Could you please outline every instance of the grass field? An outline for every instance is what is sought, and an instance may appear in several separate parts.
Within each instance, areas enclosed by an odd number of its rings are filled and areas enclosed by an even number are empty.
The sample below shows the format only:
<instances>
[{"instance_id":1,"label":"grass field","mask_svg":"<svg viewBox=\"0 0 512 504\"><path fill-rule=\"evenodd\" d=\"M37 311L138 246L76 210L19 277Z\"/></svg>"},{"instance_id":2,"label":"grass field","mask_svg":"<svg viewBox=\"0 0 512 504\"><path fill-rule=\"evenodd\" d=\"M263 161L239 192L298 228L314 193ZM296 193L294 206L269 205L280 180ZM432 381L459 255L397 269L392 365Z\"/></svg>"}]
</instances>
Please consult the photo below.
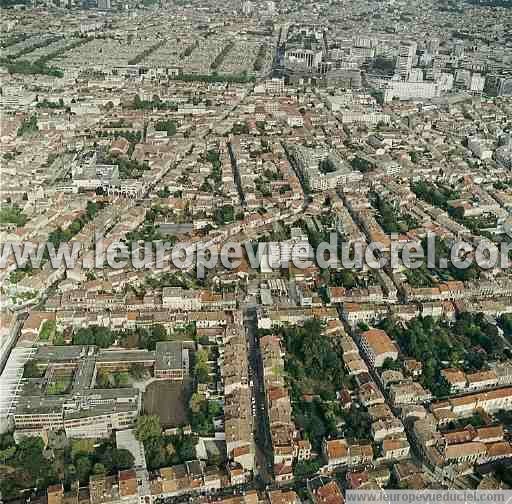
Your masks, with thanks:
<instances>
[{"instance_id":1,"label":"grass field","mask_svg":"<svg viewBox=\"0 0 512 504\"><path fill-rule=\"evenodd\" d=\"M73 375L65 375L63 376L54 376L52 380L48 384L46 391L46 395L61 395L66 393L70 387L72 383Z\"/></svg>"},{"instance_id":2,"label":"grass field","mask_svg":"<svg viewBox=\"0 0 512 504\"><path fill-rule=\"evenodd\" d=\"M40 331L39 335L39 339L42 341L53 341L56 331L56 325L55 321L50 320L46 320L43 324Z\"/></svg>"},{"instance_id":3,"label":"grass field","mask_svg":"<svg viewBox=\"0 0 512 504\"><path fill-rule=\"evenodd\" d=\"M182 383L170 381L156 381L149 385L144 395L143 402L143 409L146 414L154 414L159 416L161 423L164 428L178 427L188 423L187 413L188 403L192 390L192 384L190 379Z\"/></svg>"}]
</instances>

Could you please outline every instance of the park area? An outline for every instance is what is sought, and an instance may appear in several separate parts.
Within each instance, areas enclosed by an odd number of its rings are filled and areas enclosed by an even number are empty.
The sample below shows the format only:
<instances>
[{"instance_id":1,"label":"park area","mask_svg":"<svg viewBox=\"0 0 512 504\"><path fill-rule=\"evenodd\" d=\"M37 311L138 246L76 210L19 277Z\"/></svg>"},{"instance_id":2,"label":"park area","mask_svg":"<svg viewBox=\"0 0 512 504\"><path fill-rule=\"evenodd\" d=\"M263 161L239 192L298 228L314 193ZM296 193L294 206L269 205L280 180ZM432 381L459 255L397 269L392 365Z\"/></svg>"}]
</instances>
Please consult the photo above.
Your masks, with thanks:
<instances>
[{"instance_id":1,"label":"park area","mask_svg":"<svg viewBox=\"0 0 512 504\"><path fill-rule=\"evenodd\" d=\"M187 412L189 400L192 392L192 384L191 380L186 380L182 382L166 381L155 381L148 386L144 394L143 403L143 410L146 415L157 415L163 428L171 428L185 425L189 423Z\"/></svg>"}]
</instances>

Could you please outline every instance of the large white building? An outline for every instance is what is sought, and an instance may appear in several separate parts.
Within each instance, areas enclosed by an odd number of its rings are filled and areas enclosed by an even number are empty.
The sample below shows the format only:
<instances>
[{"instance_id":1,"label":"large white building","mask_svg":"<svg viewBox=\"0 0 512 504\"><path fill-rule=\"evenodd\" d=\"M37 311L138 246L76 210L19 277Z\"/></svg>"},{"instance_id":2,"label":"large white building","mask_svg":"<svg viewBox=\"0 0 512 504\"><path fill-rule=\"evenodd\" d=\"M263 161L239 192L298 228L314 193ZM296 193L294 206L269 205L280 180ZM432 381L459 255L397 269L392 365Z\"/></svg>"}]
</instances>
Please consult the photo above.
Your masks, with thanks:
<instances>
[{"instance_id":1,"label":"large white building","mask_svg":"<svg viewBox=\"0 0 512 504\"><path fill-rule=\"evenodd\" d=\"M280 95L284 94L285 87L284 80L285 79L273 78L272 79L266 80L265 83L265 92L270 95Z\"/></svg>"},{"instance_id":2,"label":"large white building","mask_svg":"<svg viewBox=\"0 0 512 504\"><path fill-rule=\"evenodd\" d=\"M313 149L302 147L296 147L294 150L294 156L304 179L309 185L312 190L319 191L334 189L340 185L361 176L360 172L353 172L346 162L334 151L329 152L324 149Z\"/></svg>"},{"instance_id":3,"label":"large white building","mask_svg":"<svg viewBox=\"0 0 512 504\"><path fill-rule=\"evenodd\" d=\"M330 95L326 96L325 101L327 108L333 112L338 112L344 108L351 106L354 100L353 94L351 90L339 95L331 96Z\"/></svg>"},{"instance_id":4,"label":"large white building","mask_svg":"<svg viewBox=\"0 0 512 504\"><path fill-rule=\"evenodd\" d=\"M293 50L286 51L286 55L285 55L287 63L294 65L304 66L307 68L317 68L321 61L323 56L322 51L316 51L309 49L291 49Z\"/></svg>"},{"instance_id":5,"label":"large white building","mask_svg":"<svg viewBox=\"0 0 512 504\"><path fill-rule=\"evenodd\" d=\"M6 85L2 87L1 103L3 108L7 110L23 110L27 108L36 98L36 93L27 91L21 86Z\"/></svg>"},{"instance_id":6,"label":"large white building","mask_svg":"<svg viewBox=\"0 0 512 504\"><path fill-rule=\"evenodd\" d=\"M366 124L370 124L374 125L382 122L388 124L390 121L390 115L379 112L367 111L346 110L341 112L341 122L345 124L356 123Z\"/></svg>"},{"instance_id":7,"label":"large white building","mask_svg":"<svg viewBox=\"0 0 512 504\"><path fill-rule=\"evenodd\" d=\"M382 82L384 90L384 102L389 102L396 98L400 100L419 99L429 99L441 96L440 95L440 87L437 82L421 81L407 81L391 80L386 82Z\"/></svg>"},{"instance_id":8,"label":"large white building","mask_svg":"<svg viewBox=\"0 0 512 504\"><path fill-rule=\"evenodd\" d=\"M468 138L468 147L475 156L483 160L487 159L491 159L493 152L490 145L488 141L479 138L475 136Z\"/></svg>"}]
</instances>

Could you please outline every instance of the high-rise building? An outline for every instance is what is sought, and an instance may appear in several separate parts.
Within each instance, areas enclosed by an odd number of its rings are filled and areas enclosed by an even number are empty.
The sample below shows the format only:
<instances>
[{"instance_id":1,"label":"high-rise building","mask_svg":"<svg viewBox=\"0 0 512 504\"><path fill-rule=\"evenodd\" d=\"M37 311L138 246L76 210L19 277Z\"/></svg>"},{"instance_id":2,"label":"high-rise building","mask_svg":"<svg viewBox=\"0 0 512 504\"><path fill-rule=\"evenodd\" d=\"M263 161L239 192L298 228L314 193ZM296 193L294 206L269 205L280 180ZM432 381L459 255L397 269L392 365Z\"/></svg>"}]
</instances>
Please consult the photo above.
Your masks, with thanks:
<instances>
[{"instance_id":1,"label":"high-rise building","mask_svg":"<svg viewBox=\"0 0 512 504\"><path fill-rule=\"evenodd\" d=\"M483 91L485 84L485 77L483 76L479 73L473 73L471 77L470 90L473 92L480 93Z\"/></svg>"},{"instance_id":2,"label":"high-rise building","mask_svg":"<svg viewBox=\"0 0 512 504\"><path fill-rule=\"evenodd\" d=\"M427 49L430 54L435 55L438 53L439 47L439 39L435 38L432 38L428 40L427 45Z\"/></svg>"},{"instance_id":3,"label":"high-rise building","mask_svg":"<svg viewBox=\"0 0 512 504\"><path fill-rule=\"evenodd\" d=\"M508 77L497 75L490 74L486 76L485 87L485 92L492 96L512 96L512 77Z\"/></svg>"},{"instance_id":4,"label":"high-rise building","mask_svg":"<svg viewBox=\"0 0 512 504\"><path fill-rule=\"evenodd\" d=\"M440 91L443 92L449 91L453 89L454 83L454 77L452 73L449 73L441 72L439 76L436 79L437 82L439 86Z\"/></svg>"},{"instance_id":5,"label":"high-rise building","mask_svg":"<svg viewBox=\"0 0 512 504\"><path fill-rule=\"evenodd\" d=\"M252 14L254 6L253 2L252 2L248 0L246 1L244 1L242 5L242 12L245 16L249 16Z\"/></svg>"},{"instance_id":6,"label":"high-rise building","mask_svg":"<svg viewBox=\"0 0 512 504\"><path fill-rule=\"evenodd\" d=\"M464 55L464 45L463 41L459 41L456 41L454 48L454 53L457 58L462 58Z\"/></svg>"},{"instance_id":7,"label":"high-rise building","mask_svg":"<svg viewBox=\"0 0 512 504\"><path fill-rule=\"evenodd\" d=\"M467 89L470 87L471 83L471 73L470 71L461 69L462 70L457 70L455 73L455 84L458 88Z\"/></svg>"},{"instance_id":8,"label":"high-rise building","mask_svg":"<svg viewBox=\"0 0 512 504\"><path fill-rule=\"evenodd\" d=\"M422 68L413 68L410 73L409 78L410 81L417 82L423 81L424 74Z\"/></svg>"},{"instance_id":9,"label":"high-rise building","mask_svg":"<svg viewBox=\"0 0 512 504\"><path fill-rule=\"evenodd\" d=\"M415 42L402 42L399 48L398 65L398 71L399 75L402 80L409 80L410 73L415 60L416 55L417 45Z\"/></svg>"},{"instance_id":10,"label":"high-rise building","mask_svg":"<svg viewBox=\"0 0 512 504\"><path fill-rule=\"evenodd\" d=\"M103 10L109 10L111 7L111 0L98 0L98 9Z\"/></svg>"},{"instance_id":11,"label":"high-rise building","mask_svg":"<svg viewBox=\"0 0 512 504\"><path fill-rule=\"evenodd\" d=\"M371 48L373 45L372 41L373 42L371 38L362 36L359 36L355 38L354 43L354 47L365 48Z\"/></svg>"}]
</instances>

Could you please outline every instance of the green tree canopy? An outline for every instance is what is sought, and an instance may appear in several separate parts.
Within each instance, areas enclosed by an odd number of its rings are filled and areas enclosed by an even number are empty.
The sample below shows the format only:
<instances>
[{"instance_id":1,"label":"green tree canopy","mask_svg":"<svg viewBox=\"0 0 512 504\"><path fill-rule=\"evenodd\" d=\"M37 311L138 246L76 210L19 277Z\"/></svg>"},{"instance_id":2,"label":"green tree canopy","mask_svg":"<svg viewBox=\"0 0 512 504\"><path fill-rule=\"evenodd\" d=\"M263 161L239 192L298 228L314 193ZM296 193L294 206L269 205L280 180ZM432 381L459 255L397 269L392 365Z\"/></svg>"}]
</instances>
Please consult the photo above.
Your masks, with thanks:
<instances>
[{"instance_id":1,"label":"green tree canopy","mask_svg":"<svg viewBox=\"0 0 512 504\"><path fill-rule=\"evenodd\" d=\"M156 415L142 415L137 418L135 430L135 435L138 440L144 443L144 442L153 437L157 437L161 435L162 430L159 417Z\"/></svg>"}]
</instances>

